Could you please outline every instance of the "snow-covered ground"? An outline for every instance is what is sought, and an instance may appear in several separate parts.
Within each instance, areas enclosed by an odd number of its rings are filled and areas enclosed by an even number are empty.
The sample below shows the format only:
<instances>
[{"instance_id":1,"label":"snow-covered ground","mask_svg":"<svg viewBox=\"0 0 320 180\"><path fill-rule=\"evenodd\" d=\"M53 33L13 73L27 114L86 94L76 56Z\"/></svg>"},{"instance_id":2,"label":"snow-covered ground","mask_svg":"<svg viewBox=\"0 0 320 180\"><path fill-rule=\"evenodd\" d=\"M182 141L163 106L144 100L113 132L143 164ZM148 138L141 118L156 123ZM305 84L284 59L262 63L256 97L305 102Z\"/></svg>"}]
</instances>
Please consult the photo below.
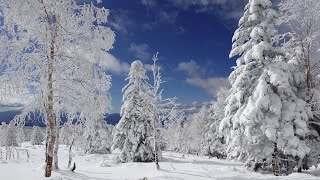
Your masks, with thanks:
<instances>
[{"instance_id":1,"label":"snow-covered ground","mask_svg":"<svg viewBox=\"0 0 320 180\"><path fill-rule=\"evenodd\" d=\"M55 180L118 180L122 179L137 180L142 179L145 177L149 180L197 180L220 179L235 179L239 180L254 179L301 179L305 180L320 179L320 170L310 170L304 173L296 173L286 176L276 177L270 174L266 175L248 171L244 168L242 163L215 159L209 159L205 157L200 157L189 155L184 157L180 154L176 153L164 152L164 162L160 162L161 170L156 170L154 163L131 163L117 164L113 161L116 154L102 155L82 155L79 153L75 153L74 157L77 167L75 172L68 171L66 167L68 158L68 148L62 145L59 151L59 162L61 170L54 171L52 177L48 178L44 178L44 146L37 146L33 147L28 143L24 143L21 148L30 150L30 157L27 161L27 156L21 152L19 159L11 160L0 160L0 180L42 180L46 179Z\"/></svg>"}]
</instances>

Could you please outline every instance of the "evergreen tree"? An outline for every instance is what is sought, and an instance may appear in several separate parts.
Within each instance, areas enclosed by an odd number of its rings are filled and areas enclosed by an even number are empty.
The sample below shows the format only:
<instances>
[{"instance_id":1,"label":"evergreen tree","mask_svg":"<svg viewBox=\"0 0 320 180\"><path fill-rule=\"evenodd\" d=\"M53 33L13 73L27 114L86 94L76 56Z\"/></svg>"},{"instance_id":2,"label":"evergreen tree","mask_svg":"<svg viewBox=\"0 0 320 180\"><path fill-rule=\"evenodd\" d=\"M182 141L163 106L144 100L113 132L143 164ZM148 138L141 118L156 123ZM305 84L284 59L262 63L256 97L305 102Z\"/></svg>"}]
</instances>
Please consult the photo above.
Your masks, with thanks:
<instances>
[{"instance_id":1,"label":"evergreen tree","mask_svg":"<svg viewBox=\"0 0 320 180\"><path fill-rule=\"evenodd\" d=\"M148 85L146 81L148 79L146 75L146 71L141 61L134 61L131 65L130 71L127 79L129 82L123 89L123 103L121 110L121 118L118 124L117 123L112 149L119 148L121 151L118 160L122 162L126 162L130 161L137 162L150 162L154 160L154 156L153 145L148 139L148 137L151 137L153 132L153 126L151 122L151 118L152 114L149 107L152 107L150 103L150 91Z\"/></svg>"},{"instance_id":2,"label":"evergreen tree","mask_svg":"<svg viewBox=\"0 0 320 180\"><path fill-rule=\"evenodd\" d=\"M237 65L234 69L229 78L232 85L231 94L228 98L228 103L226 107L226 116L221 123L220 130L226 133L227 148L226 151L229 158L236 158L240 160L259 162L265 161L270 163L273 159L273 154L279 150L286 155L291 155L303 159L310 150L306 145L304 140L308 131L307 122L310 117L310 109L307 103L296 96L291 72L286 61L282 58L282 54L279 48L274 46L273 39L278 34L273 24L278 15L272 8L272 4L270 0L250 0L245 9L244 16L240 19L239 26L233 37L233 44L230 57L241 55L237 60Z\"/></svg>"},{"instance_id":3,"label":"evergreen tree","mask_svg":"<svg viewBox=\"0 0 320 180\"><path fill-rule=\"evenodd\" d=\"M224 114L227 101L226 100L226 99L229 95L229 91L230 90L225 87L221 87L217 93L217 98L215 102L209 107L206 117L209 118L208 123L206 126L206 132L204 136L205 138L203 143L202 144L202 150L205 155L209 155L219 157L223 156L225 153L225 141L223 135L219 131L219 127L222 120L225 116Z\"/></svg>"},{"instance_id":4,"label":"evergreen tree","mask_svg":"<svg viewBox=\"0 0 320 180\"><path fill-rule=\"evenodd\" d=\"M16 128L15 123L12 121L11 120L9 124L5 126L5 146L18 146L17 137L17 132L18 134L17 127Z\"/></svg>"},{"instance_id":5,"label":"evergreen tree","mask_svg":"<svg viewBox=\"0 0 320 180\"><path fill-rule=\"evenodd\" d=\"M112 136L113 126L111 125L107 125L105 121L104 120L104 116L99 119L95 120L88 120L85 122L84 135L83 142L84 140L84 149L86 153L92 153L105 154L110 153L112 140Z\"/></svg>"},{"instance_id":6,"label":"evergreen tree","mask_svg":"<svg viewBox=\"0 0 320 180\"><path fill-rule=\"evenodd\" d=\"M44 136L39 127L37 126L33 126L33 130L31 136L31 144L34 145L41 145L43 144Z\"/></svg>"}]
</instances>

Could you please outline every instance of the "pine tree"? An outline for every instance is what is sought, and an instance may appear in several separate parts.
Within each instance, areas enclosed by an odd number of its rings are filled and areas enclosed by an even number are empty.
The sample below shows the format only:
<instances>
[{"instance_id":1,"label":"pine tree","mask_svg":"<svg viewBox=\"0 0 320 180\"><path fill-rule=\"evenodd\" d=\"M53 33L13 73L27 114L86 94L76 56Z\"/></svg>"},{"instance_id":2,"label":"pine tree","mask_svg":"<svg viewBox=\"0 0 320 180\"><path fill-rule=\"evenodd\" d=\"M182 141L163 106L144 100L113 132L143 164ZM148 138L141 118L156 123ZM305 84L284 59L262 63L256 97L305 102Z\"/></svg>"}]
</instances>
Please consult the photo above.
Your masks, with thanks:
<instances>
[{"instance_id":1,"label":"pine tree","mask_svg":"<svg viewBox=\"0 0 320 180\"><path fill-rule=\"evenodd\" d=\"M228 98L228 103L226 107L226 116L221 123L220 130L226 132L227 149L228 157L243 160L258 162L265 161L271 163L273 153L279 150L286 155L296 156L303 159L310 150L306 145L304 140L308 131L307 122L310 115L310 109L307 103L296 96L293 84L293 78L287 63L283 57L280 48L274 46L273 40L277 33L274 24L277 14L272 8L272 4L270 0L250 0L245 9L244 16L240 19L239 26L233 37L233 47L229 57L240 55L237 61L237 65L234 69L229 78L232 85L231 94Z\"/></svg>"},{"instance_id":2,"label":"pine tree","mask_svg":"<svg viewBox=\"0 0 320 180\"><path fill-rule=\"evenodd\" d=\"M14 146L18 146L17 135L17 127L15 125L14 121L10 121L10 123L9 124L5 126L5 146L9 146L10 147Z\"/></svg>"},{"instance_id":3,"label":"pine tree","mask_svg":"<svg viewBox=\"0 0 320 180\"><path fill-rule=\"evenodd\" d=\"M84 149L86 153L93 153L106 154L111 152L111 147L112 139L109 138L112 137L113 126L111 125L107 125L105 121L104 120L104 116L96 120L87 120L85 123L84 133L83 137L84 145Z\"/></svg>"},{"instance_id":4,"label":"pine tree","mask_svg":"<svg viewBox=\"0 0 320 180\"><path fill-rule=\"evenodd\" d=\"M151 137L153 131L151 121L152 112L150 110L151 105L150 96L150 91L148 85L146 81L148 79L146 75L146 71L141 61L134 61L131 65L130 71L128 76L126 80L130 81L123 89L123 104L121 108L121 118L119 122L116 127L116 130L113 142L113 149L119 148L121 151L118 160L122 162L126 162L130 161L137 162L150 162L154 160L154 156L153 145L148 139L148 137Z\"/></svg>"},{"instance_id":5,"label":"pine tree","mask_svg":"<svg viewBox=\"0 0 320 180\"><path fill-rule=\"evenodd\" d=\"M31 136L31 144L34 145L42 145L43 143L44 138L43 134L38 126L33 126L33 130Z\"/></svg>"}]
</instances>

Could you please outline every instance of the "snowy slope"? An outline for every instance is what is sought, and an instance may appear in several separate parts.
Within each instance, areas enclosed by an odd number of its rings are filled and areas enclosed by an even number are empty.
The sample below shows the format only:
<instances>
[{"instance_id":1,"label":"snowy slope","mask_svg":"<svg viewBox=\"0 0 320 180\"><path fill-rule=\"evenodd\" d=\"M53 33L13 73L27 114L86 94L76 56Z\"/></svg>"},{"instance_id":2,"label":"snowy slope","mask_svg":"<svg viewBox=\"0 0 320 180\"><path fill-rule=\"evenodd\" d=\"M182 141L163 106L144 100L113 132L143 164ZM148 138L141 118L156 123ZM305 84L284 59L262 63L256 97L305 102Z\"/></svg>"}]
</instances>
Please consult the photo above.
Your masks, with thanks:
<instances>
[{"instance_id":1,"label":"snowy slope","mask_svg":"<svg viewBox=\"0 0 320 180\"><path fill-rule=\"evenodd\" d=\"M24 143L22 148L29 149L30 153L30 158L27 163L26 155L21 152L20 154L20 158L15 160L0 160L0 180L42 180L46 179L55 180L121 180L125 179L132 180L137 180L145 177L149 180L198 180L221 179L235 179L239 180L254 179L306 179L304 180L320 179L320 170L311 170L301 174L296 173L286 176L276 177L272 175L265 175L248 171L244 168L242 163L236 162L229 162L224 160L210 159L204 157L200 157L188 155L184 157L180 154L167 152L164 153L165 161L160 163L161 169L163 170L157 171L153 163L134 163L116 164L114 161L116 154L104 155L81 155L80 153L76 153L74 159L77 165L77 168L75 172L68 171L65 167L67 163L68 156L66 147L62 145L59 151L60 161L59 161L61 170L57 170L53 172L53 176L45 179L43 166L44 158L44 146L39 146L33 147L25 143Z\"/></svg>"}]
</instances>

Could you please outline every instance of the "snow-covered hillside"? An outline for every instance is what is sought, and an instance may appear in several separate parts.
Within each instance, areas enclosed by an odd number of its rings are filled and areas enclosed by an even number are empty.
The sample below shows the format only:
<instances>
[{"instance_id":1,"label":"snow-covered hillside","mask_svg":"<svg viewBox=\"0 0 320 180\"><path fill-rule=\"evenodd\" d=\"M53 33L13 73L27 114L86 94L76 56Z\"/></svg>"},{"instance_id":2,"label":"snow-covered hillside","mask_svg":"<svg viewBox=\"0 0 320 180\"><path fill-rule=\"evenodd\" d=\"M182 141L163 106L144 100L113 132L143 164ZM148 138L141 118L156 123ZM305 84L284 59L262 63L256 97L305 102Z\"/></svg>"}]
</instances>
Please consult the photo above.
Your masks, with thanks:
<instances>
[{"instance_id":1,"label":"snow-covered hillside","mask_svg":"<svg viewBox=\"0 0 320 180\"><path fill-rule=\"evenodd\" d=\"M277 177L271 174L264 175L264 174L247 171L243 164L238 162L231 162L223 160L219 160L214 158L210 159L206 157L200 157L189 155L184 156L178 153L164 152L164 161L160 163L161 170L157 170L154 163L129 163L117 164L114 160L116 154L100 155L95 154L89 155L83 155L79 153L74 153L74 160L77 166L75 172L68 171L66 167L68 159L68 148L62 145L59 152L61 170L54 170L53 176L49 178L45 178L43 169L45 148L44 146L32 146L27 142L22 145L21 149L28 149L30 153L30 157L27 161L27 156L21 151L20 158L12 160L5 160L5 158L0 160L0 180L41 180L45 179L56 180L123 180L121 179L136 180L146 178L149 180L198 180L221 179L235 179L239 180L252 179L303 179L308 180L320 178L320 170L310 170L301 174L295 173L288 176L281 176ZM2 147L2 151L6 150Z\"/></svg>"}]
</instances>

